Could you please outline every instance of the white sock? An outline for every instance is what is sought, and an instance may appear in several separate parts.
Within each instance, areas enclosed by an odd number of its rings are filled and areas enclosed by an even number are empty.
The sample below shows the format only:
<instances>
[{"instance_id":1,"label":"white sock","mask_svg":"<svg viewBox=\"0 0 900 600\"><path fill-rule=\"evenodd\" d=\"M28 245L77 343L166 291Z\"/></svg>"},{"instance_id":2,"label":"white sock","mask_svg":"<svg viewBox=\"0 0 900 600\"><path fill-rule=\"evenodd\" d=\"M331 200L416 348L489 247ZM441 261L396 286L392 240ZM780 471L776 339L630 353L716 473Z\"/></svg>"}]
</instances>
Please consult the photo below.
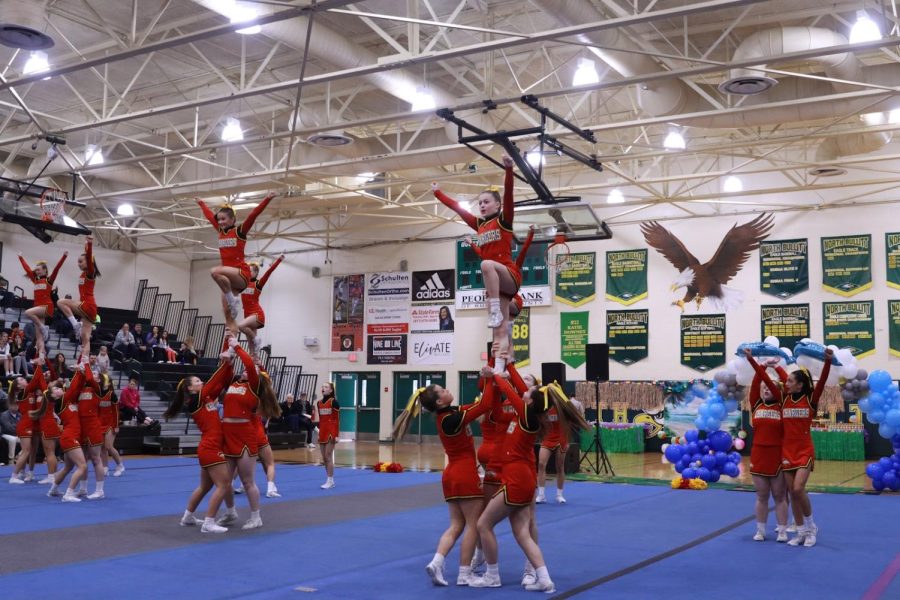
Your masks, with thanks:
<instances>
[{"instance_id":1,"label":"white sock","mask_svg":"<svg viewBox=\"0 0 900 600\"><path fill-rule=\"evenodd\" d=\"M435 565L439 567L442 567L444 563L445 557L439 553L435 553L435 554L431 562L434 566Z\"/></svg>"},{"instance_id":2,"label":"white sock","mask_svg":"<svg viewBox=\"0 0 900 600\"><path fill-rule=\"evenodd\" d=\"M333 477L327 477L327 482L332 483L333 483L334 480Z\"/></svg>"},{"instance_id":3,"label":"white sock","mask_svg":"<svg viewBox=\"0 0 900 600\"><path fill-rule=\"evenodd\" d=\"M88 480L84 479L82 480L81 481L79 487L80 490L87 491L87 481Z\"/></svg>"},{"instance_id":4,"label":"white sock","mask_svg":"<svg viewBox=\"0 0 900 600\"><path fill-rule=\"evenodd\" d=\"M276 490L277 489L274 482L273 481L269 481L268 483L267 481L267 492L271 492Z\"/></svg>"},{"instance_id":5,"label":"white sock","mask_svg":"<svg viewBox=\"0 0 900 600\"><path fill-rule=\"evenodd\" d=\"M215 525L215 519L211 517L205 517L204 520L204 525L211 526Z\"/></svg>"},{"instance_id":6,"label":"white sock","mask_svg":"<svg viewBox=\"0 0 900 600\"><path fill-rule=\"evenodd\" d=\"M766 523L764 522L757 522L756 524L758 532L764 534L766 530Z\"/></svg>"},{"instance_id":7,"label":"white sock","mask_svg":"<svg viewBox=\"0 0 900 600\"><path fill-rule=\"evenodd\" d=\"M546 565L536 568L535 573L538 580L543 582L550 580L549 573Z\"/></svg>"},{"instance_id":8,"label":"white sock","mask_svg":"<svg viewBox=\"0 0 900 600\"><path fill-rule=\"evenodd\" d=\"M488 301L488 305L490 312L499 311L500 309L500 298L489 298Z\"/></svg>"},{"instance_id":9,"label":"white sock","mask_svg":"<svg viewBox=\"0 0 900 600\"><path fill-rule=\"evenodd\" d=\"M77 329L78 325L78 321L74 316L70 316L67 318L70 323L74 329Z\"/></svg>"},{"instance_id":10,"label":"white sock","mask_svg":"<svg viewBox=\"0 0 900 600\"><path fill-rule=\"evenodd\" d=\"M250 515L250 519L252 520L256 520L261 519L260 515L260 511L256 510L258 511L251 511Z\"/></svg>"},{"instance_id":11,"label":"white sock","mask_svg":"<svg viewBox=\"0 0 900 600\"><path fill-rule=\"evenodd\" d=\"M804 523L807 528L814 528L815 526L812 515L808 516L804 518Z\"/></svg>"},{"instance_id":12,"label":"white sock","mask_svg":"<svg viewBox=\"0 0 900 600\"><path fill-rule=\"evenodd\" d=\"M499 566L497 563L491 564L488 563L486 567L486 572L487 574L494 575L499 577Z\"/></svg>"},{"instance_id":13,"label":"white sock","mask_svg":"<svg viewBox=\"0 0 900 600\"><path fill-rule=\"evenodd\" d=\"M506 369L506 358L496 357L495 360L495 364L494 371L498 373L503 373Z\"/></svg>"},{"instance_id":14,"label":"white sock","mask_svg":"<svg viewBox=\"0 0 900 600\"><path fill-rule=\"evenodd\" d=\"M193 516L194 514L193 512L186 509L185 510L182 519L183 520L187 519Z\"/></svg>"},{"instance_id":15,"label":"white sock","mask_svg":"<svg viewBox=\"0 0 900 600\"><path fill-rule=\"evenodd\" d=\"M97 481L96 484L95 492L103 492L104 485L104 481Z\"/></svg>"},{"instance_id":16,"label":"white sock","mask_svg":"<svg viewBox=\"0 0 900 600\"><path fill-rule=\"evenodd\" d=\"M233 507L226 507L226 514L233 516L237 516L236 506L231 506Z\"/></svg>"},{"instance_id":17,"label":"white sock","mask_svg":"<svg viewBox=\"0 0 900 600\"><path fill-rule=\"evenodd\" d=\"M51 495L52 493L57 491L58 490L58 486L54 481L51 485L50 491Z\"/></svg>"},{"instance_id":18,"label":"white sock","mask_svg":"<svg viewBox=\"0 0 900 600\"><path fill-rule=\"evenodd\" d=\"M533 566L528 559L526 559L524 567L524 572L528 573L532 573L534 572L534 568Z\"/></svg>"},{"instance_id":19,"label":"white sock","mask_svg":"<svg viewBox=\"0 0 900 600\"><path fill-rule=\"evenodd\" d=\"M557 496L562 496L563 494L563 490L564 488L557 487Z\"/></svg>"}]
</instances>

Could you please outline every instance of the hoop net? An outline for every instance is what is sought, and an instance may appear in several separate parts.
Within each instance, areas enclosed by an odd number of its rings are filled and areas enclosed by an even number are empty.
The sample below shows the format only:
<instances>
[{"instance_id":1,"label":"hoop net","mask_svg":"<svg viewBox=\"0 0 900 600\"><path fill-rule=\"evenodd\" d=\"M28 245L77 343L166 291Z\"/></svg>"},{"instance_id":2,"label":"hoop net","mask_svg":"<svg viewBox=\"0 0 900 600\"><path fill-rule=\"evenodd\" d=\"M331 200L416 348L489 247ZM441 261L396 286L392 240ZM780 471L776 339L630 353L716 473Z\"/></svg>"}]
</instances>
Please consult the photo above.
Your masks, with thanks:
<instances>
[{"instance_id":1,"label":"hoop net","mask_svg":"<svg viewBox=\"0 0 900 600\"><path fill-rule=\"evenodd\" d=\"M57 189L47 189L42 193L40 203L41 213L41 220L47 222L62 223L64 214L65 202L65 193Z\"/></svg>"},{"instance_id":2,"label":"hoop net","mask_svg":"<svg viewBox=\"0 0 900 600\"><path fill-rule=\"evenodd\" d=\"M564 269L568 263L570 258L570 251L567 242L567 236L563 231L555 234L554 241L548 247L546 253L547 265L557 273Z\"/></svg>"}]
</instances>

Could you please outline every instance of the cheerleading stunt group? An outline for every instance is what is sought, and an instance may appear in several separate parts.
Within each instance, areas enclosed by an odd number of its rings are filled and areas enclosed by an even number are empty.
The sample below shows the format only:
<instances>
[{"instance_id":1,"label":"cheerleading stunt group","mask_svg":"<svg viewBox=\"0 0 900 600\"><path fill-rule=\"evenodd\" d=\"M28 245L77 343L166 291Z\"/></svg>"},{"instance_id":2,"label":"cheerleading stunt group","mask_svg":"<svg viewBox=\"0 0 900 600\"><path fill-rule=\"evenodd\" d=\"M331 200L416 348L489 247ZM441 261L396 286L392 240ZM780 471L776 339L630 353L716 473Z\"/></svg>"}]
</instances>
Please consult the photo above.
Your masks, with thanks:
<instances>
[{"instance_id":1,"label":"cheerleading stunt group","mask_svg":"<svg viewBox=\"0 0 900 600\"><path fill-rule=\"evenodd\" d=\"M457 586L496 587L501 585L495 525L508 518L515 539L527 558L521 583L528 591L555 591L539 545L534 505L545 501L545 466L556 453L557 503L565 503L563 462L570 430L589 427L578 404L568 399L558 383L543 385L536 377L517 372L512 352L511 321L521 308L521 265L533 232L513 260L513 160L504 156L504 195L492 188L478 195L476 217L432 183L434 195L475 231L471 244L480 257L487 299L488 327L493 331L492 354L480 377L481 396L471 404L456 407L451 392L435 384L416 391L394 425L394 441L402 439L412 419L423 409L433 414L448 461L441 481L451 520L425 570L435 585L446 586L445 557L462 536ZM279 416L280 410L269 377L259 359L260 331L266 324L259 296L282 255L259 277L260 265L246 262L245 249L249 229L274 196L268 196L239 225L230 205L214 211L198 200L202 212L217 232L221 264L210 271L221 292L226 327L217 370L206 382L193 375L180 380L164 416L169 420L188 411L202 433L197 451L201 480L189 498L180 523L208 533L221 533L238 520L233 494L245 491L251 513L241 529L261 528L260 493L253 478L257 459L264 463L268 497L278 496L274 460L262 420ZM34 288L34 306L25 313L35 322L37 354L32 381L19 377L11 384L11 393L23 408L17 432L22 446L10 483L24 483L22 474L40 442L47 457L49 496L58 496L68 474L73 473L61 499L66 502L103 498L107 455L118 463L114 477L125 470L112 444L118 419L108 374L96 379L88 363L91 330L97 316L94 286L99 275L89 236L80 259L79 301L60 300L58 305L81 338L81 352L73 381L65 388L45 359L46 319L54 313L51 291L65 254L50 274L45 262L32 269L19 257ZM757 541L765 540L769 496L774 497L778 541L808 547L816 544L817 531L806 486L815 458L809 429L830 368L830 349L818 384L814 388L809 373L801 369L788 375L774 363L758 364L748 349L746 357L757 373L749 393L754 434L750 468L756 491ZM327 478L322 489L334 488L334 447L338 438L339 408L332 383L325 383L311 419L319 426L319 447ZM796 537L788 541L788 497L798 529ZM482 442L476 451L470 425L480 419ZM94 467L95 491L87 496L88 458ZM194 515L204 497L212 491L203 519ZM57 471L55 448L58 439L66 463ZM249 352L237 342L240 332L247 338ZM534 461L534 444L541 441L538 465ZM768 368L776 368L778 382L769 377Z\"/></svg>"}]
</instances>

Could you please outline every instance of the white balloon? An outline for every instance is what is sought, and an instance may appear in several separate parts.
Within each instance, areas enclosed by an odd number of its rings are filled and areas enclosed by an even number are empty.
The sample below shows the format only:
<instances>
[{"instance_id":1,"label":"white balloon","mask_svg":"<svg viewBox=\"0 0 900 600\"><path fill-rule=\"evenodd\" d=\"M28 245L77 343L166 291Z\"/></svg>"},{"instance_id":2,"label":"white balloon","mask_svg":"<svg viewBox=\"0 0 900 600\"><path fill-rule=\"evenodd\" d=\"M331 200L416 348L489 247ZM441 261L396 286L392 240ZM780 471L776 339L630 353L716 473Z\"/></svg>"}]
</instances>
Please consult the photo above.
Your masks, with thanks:
<instances>
[{"instance_id":1,"label":"white balloon","mask_svg":"<svg viewBox=\"0 0 900 600\"><path fill-rule=\"evenodd\" d=\"M787 347L783 347L781 348L780 348L787 356L792 357L793 355L793 350Z\"/></svg>"},{"instance_id":2,"label":"white balloon","mask_svg":"<svg viewBox=\"0 0 900 600\"><path fill-rule=\"evenodd\" d=\"M727 368L728 372L733 373L737 373L738 369L738 365L739 359L734 357L733 359L729 360L727 364Z\"/></svg>"},{"instance_id":3,"label":"white balloon","mask_svg":"<svg viewBox=\"0 0 900 600\"><path fill-rule=\"evenodd\" d=\"M835 345L829 345L826 347L830 349L835 353L837 353L840 349Z\"/></svg>"},{"instance_id":4,"label":"white balloon","mask_svg":"<svg viewBox=\"0 0 900 600\"><path fill-rule=\"evenodd\" d=\"M841 375L843 377L846 379L855 379L856 375L858 371L858 366L855 364L850 364L840 369Z\"/></svg>"},{"instance_id":5,"label":"white balloon","mask_svg":"<svg viewBox=\"0 0 900 600\"><path fill-rule=\"evenodd\" d=\"M773 336L769 336L764 339L764 343L775 347L779 347L780 345L779 340L777 337Z\"/></svg>"},{"instance_id":6,"label":"white balloon","mask_svg":"<svg viewBox=\"0 0 900 600\"><path fill-rule=\"evenodd\" d=\"M803 338L801 341L802 343L807 344L811 343L814 341L810 338Z\"/></svg>"},{"instance_id":7,"label":"white balloon","mask_svg":"<svg viewBox=\"0 0 900 600\"><path fill-rule=\"evenodd\" d=\"M840 369L831 369L828 377L826 381L826 385L837 385L841 376Z\"/></svg>"}]
</instances>

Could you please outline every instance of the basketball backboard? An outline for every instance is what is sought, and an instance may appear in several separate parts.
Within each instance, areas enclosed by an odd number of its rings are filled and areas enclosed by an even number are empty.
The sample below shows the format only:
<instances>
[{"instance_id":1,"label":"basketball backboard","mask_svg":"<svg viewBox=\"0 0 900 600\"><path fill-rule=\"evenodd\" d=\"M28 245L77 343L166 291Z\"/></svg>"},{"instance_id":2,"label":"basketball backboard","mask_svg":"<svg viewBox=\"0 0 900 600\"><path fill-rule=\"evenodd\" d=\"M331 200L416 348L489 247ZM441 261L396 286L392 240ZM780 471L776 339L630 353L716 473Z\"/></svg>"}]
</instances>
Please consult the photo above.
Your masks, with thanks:
<instances>
[{"instance_id":1,"label":"basketball backboard","mask_svg":"<svg viewBox=\"0 0 900 600\"><path fill-rule=\"evenodd\" d=\"M81 203L69 200L67 193L22 181L0 177L0 220L20 225L46 244L52 240L46 231L53 231L70 235L87 235L91 233L89 229L64 213L64 208L68 206L85 206Z\"/></svg>"},{"instance_id":2,"label":"basketball backboard","mask_svg":"<svg viewBox=\"0 0 900 600\"><path fill-rule=\"evenodd\" d=\"M590 205L580 202L521 206L516 207L513 227L516 238L520 241L524 240L533 225L535 229L534 242L553 242L558 233L565 233L568 241L604 240L612 238L612 232L606 224L598 219Z\"/></svg>"}]
</instances>

